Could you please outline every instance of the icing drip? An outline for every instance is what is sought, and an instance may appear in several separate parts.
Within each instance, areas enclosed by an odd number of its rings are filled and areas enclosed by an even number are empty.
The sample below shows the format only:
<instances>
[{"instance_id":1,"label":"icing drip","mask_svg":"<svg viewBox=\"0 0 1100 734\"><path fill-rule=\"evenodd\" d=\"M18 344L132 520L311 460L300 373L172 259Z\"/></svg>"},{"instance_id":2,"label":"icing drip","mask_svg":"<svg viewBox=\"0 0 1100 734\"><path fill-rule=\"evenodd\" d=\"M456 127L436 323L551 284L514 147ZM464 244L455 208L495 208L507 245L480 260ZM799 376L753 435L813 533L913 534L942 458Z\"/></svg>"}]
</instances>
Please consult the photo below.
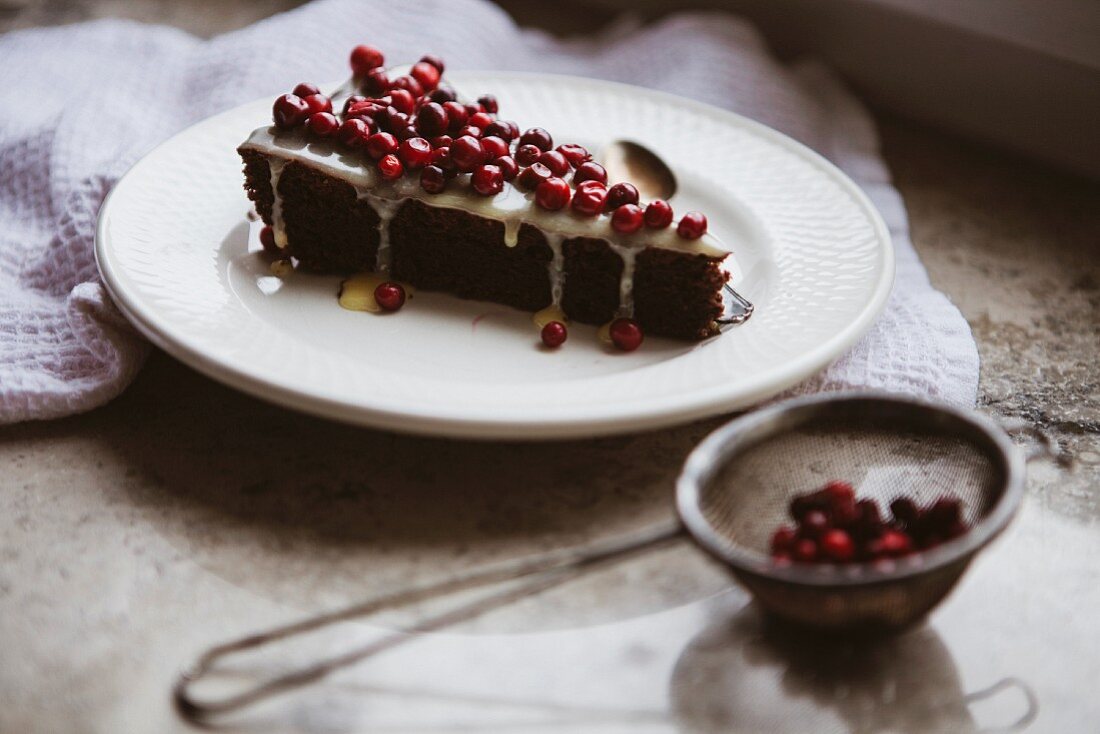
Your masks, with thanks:
<instances>
[{"instance_id":1,"label":"icing drip","mask_svg":"<svg viewBox=\"0 0 1100 734\"><path fill-rule=\"evenodd\" d=\"M504 242L507 247L512 248L518 244L518 235L521 223L518 218L511 217L504 220Z\"/></svg>"},{"instance_id":2,"label":"icing drip","mask_svg":"<svg viewBox=\"0 0 1100 734\"><path fill-rule=\"evenodd\" d=\"M545 232L545 236L552 253L552 258L548 264L548 270L551 294L551 302L553 306L560 306L563 292L564 276L563 236L557 233Z\"/></svg>"},{"instance_id":3,"label":"icing drip","mask_svg":"<svg viewBox=\"0 0 1100 734\"><path fill-rule=\"evenodd\" d=\"M388 273L391 267L392 255L389 233L390 224L403 203L405 199L390 199L376 196L368 193L367 198L380 219L378 227L379 235L379 240L374 271L378 273Z\"/></svg>"},{"instance_id":4,"label":"icing drip","mask_svg":"<svg viewBox=\"0 0 1100 734\"><path fill-rule=\"evenodd\" d=\"M633 286L637 249L624 247L612 243L611 248L622 258L623 268L620 280L620 301L617 316L622 317L632 317L634 309L633 296Z\"/></svg>"},{"instance_id":5,"label":"icing drip","mask_svg":"<svg viewBox=\"0 0 1100 734\"><path fill-rule=\"evenodd\" d=\"M270 170L270 182L273 198L271 213L271 224L276 246L280 248L287 248L288 240L283 224L281 199L278 190L278 185L282 171L286 163L286 159L269 158L268 163Z\"/></svg>"}]
</instances>

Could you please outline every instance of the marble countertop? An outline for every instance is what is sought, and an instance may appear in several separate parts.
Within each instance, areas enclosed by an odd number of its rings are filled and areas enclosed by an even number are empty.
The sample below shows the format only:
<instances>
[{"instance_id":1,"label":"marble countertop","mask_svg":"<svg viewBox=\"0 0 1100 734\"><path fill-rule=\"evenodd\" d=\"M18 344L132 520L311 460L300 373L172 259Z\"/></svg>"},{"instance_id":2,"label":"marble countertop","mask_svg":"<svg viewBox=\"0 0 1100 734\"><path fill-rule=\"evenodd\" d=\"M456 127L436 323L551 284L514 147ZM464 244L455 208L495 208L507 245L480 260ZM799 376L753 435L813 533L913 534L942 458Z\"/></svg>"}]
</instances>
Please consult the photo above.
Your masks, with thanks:
<instances>
[{"instance_id":1,"label":"marble countertop","mask_svg":"<svg viewBox=\"0 0 1100 734\"><path fill-rule=\"evenodd\" d=\"M974 329L982 359L980 409L998 417L1021 417L1048 432L1078 464L1069 472L1034 463L1022 513L922 627L870 647L793 633L767 621L727 574L686 543L630 561L405 647L232 722L231 731L343 732L360 731L976 731L1024 721L1028 731L1085 732L1100 723L1100 701L1092 692L1100 670L1100 383L1099 185L882 116L886 157L910 209L914 241L935 283L959 305ZM685 455L720 419L645 434L581 442L530 444L467 443L351 428L283 410L234 392L156 352L129 391L107 407L70 419L0 428L0 732L188 732L171 707L168 690L180 668L210 643L493 561L575 545L644 527L671 517L672 482ZM316 639L312 650L337 650L415 617L416 611L342 626ZM245 682L270 669L266 660L247 658L231 672Z\"/></svg>"}]
</instances>

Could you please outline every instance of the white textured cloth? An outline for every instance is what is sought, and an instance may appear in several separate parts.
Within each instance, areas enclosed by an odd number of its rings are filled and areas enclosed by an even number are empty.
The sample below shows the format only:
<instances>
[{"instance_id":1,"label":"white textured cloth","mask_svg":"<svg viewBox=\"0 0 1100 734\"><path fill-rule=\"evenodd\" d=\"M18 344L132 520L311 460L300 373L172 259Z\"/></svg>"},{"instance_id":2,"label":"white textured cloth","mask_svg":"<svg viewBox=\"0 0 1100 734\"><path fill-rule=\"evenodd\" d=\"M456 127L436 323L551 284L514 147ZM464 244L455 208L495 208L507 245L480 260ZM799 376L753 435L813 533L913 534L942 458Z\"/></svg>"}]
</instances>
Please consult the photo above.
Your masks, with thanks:
<instances>
[{"instance_id":1,"label":"white textured cloth","mask_svg":"<svg viewBox=\"0 0 1100 734\"><path fill-rule=\"evenodd\" d=\"M877 153L877 137L869 116L827 71L812 64L787 67L774 62L753 28L732 16L714 13L682 14L645 28L625 23L599 37L565 42L518 28L499 8L477 0L420 0L415 4L380 0L324 0L206 42L172 29L113 21L12 33L0 38L0 70L24 92L21 103L0 108L0 423L55 417L91 409L119 394L139 370L148 346L122 319L100 284L92 252L97 211L112 183L149 148L190 123L259 96L274 96L303 80L328 80L345 75L348 49L363 41L379 46L393 61L431 51L444 57L452 69L513 69L554 71L617 80L669 91L737 111L787 133L829 157L864 188L881 211L894 237L898 262L896 286L884 315L851 352L795 392L856 388L880 388L937 398L963 407L974 404L979 360L968 326L952 303L932 288L909 240L905 209Z\"/></svg>"}]
</instances>

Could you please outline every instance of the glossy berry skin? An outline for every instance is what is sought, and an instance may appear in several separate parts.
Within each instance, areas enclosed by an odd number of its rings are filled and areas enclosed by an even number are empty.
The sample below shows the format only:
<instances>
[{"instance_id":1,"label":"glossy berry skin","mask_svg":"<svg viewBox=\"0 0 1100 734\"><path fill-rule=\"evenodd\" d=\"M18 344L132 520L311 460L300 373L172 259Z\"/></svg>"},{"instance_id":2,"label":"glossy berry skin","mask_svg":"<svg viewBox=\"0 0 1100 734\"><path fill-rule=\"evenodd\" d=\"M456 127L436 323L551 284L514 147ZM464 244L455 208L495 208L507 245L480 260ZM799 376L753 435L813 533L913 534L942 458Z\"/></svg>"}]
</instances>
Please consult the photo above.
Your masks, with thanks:
<instances>
[{"instance_id":1,"label":"glossy berry skin","mask_svg":"<svg viewBox=\"0 0 1100 734\"><path fill-rule=\"evenodd\" d=\"M530 166L538 160L542 152L537 146L530 144L525 144L517 147L516 154L516 160L519 165L524 166Z\"/></svg>"},{"instance_id":2,"label":"glossy berry skin","mask_svg":"<svg viewBox=\"0 0 1100 734\"><path fill-rule=\"evenodd\" d=\"M626 352L631 352L637 349L642 343L644 339L644 334L640 326L633 318L618 318L611 322L609 329L609 335L614 345L619 349Z\"/></svg>"},{"instance_id":3,"label":"glossy berry skin","mask_svg":"<svg viewBox=\"0 0 1100 734\"><path fill-rule=\"evenodd\" d=\"M494 122L493 118L488 113L482 112L478 112L471 115L468 120L468 124L479 128L483 130Z\"/></svg>"},{"instance_id":4,"label":"glossy berry skin","mask_svg":"<svg viewBox=\"0 0 1100 734\"><path fill-rule=\"evenodd\" d=\"M473 172L471 179L472 188L479 194L485 196L492 196L499 193L503 190L504 178L501 170L498 166L490 164L485 164L476 168Z\"/></svg>"},{"instance_id":5,"label":"glossy berry skin","mask_svg":"<svg viewBox=\"0 0 1100 734\"><path fill-rule=\"evenodd\" d=\"M556 177L550 177L540 182L535 191L535 198L537 205L546 210L559 210L568 205L571 195L570 187L563 179Z\"/></svg>"},{"instance_id":6,"label":"glossy berry skin","mask_svg":"<svg viewBox=\"0 0 1100 734\"><path fill-rule=\"evenodd\" d=\"M589 160L591 160L591 156L587 150L582 146L574 144L564 144L557 147L556 151L564 156L571 166L576 167Z\"/></svg>"},{"instance_id":7,"label":"glossy berry skin","mask_svg":"<svg viewBox=\"0 0 1100 734\"><path fill-rule=\"evenodd\" d=\"M614 210L626 204L638 204L639 200L639 193L636 187L628 183L619 183L609 188L607 206L609 210Z\"/></svg>"},{"instance_id":8,"label":"glossy berry skin","mask_svg":"<svg viewBox=\"0 0 1100 734\"><path fill-rule=\"evenodd\" d=\"M509 147L507 143L500 138L493 136L483 136L480 140L480 144L488 159L492 159L508 155L509 153Z\"/></svg>"},{"instance_id":9,"label":"glossy berry skin","mask_svg":"<svg viewBox=\"0 0 1100 734\"><path fill-rule=\"evenodd\" d=\"M427 137L433 137L441 135L447 132L449 125L448 113L443 106L437 103L431 102L421 107L416 114L416 126L420 133Z\"/></svg>"},{"instance_id":10,"label":"glossy berry skin","mask_svg":"<svg viewBox=\"0 0 1100 734\"><path fill-rule=\"evenodd\" d=\"M550 169L555 176L563 176L567 174L570 169L570 165L564 155L556 151L545 151L539 156L538 161Z\"/></svg>"},{"instance_id":11,"label":"glossy berry skin","mask_svg":"<svg viewBox=\"0 0 1100 734\"><path fill-rule=\"evenodd\" d=\"M551 149L553 145L552 137L545 129L539 128L531 128L524 132L520 139L520 145L535 145L541 151L546 151Z\"/></svg>"},{"instance_id":12,"label":"glossy berry skin","mask_svg":"<svg viewBox=\"0 0 1100 734\"><path fill-rule=\"evenodd\" d=\"M396 132L398 140L403 141L417 137L422 137L417 129L414 125L409 125Z\"/></svg>"},{"instance_id":13,"label":"glossy berry skin","mask_svg":"<svg viewBox=\"0 0 1100 734\"><path fill-rule=\"evenodd\" d=\"M542 342L549 348L558 348L568 339L568 333L566 325L559 321L551 321L543 327L540 334Z\"/></svg>"},{"instance_id":14,"label":"glossy berry skin","mask_svg":"<svg viewBox=\"0 0 1100 734\"><path fill-rule=\"evenodd\" d=\"M406 167L411 169L420 168L429 164L433 150L430 143L424 138L420 137L412 137L407 139L400 144L398 154L401 160Z\"/></svg>"},{"instance_id":15,"label":"glossy berry skin","mask_svg":"<svg viewBox=\"0 0 1100 734\"><path fill-rule=\"evenodd\" d=\"M439 69L429 63L421 61L413 65L410 71L410 75L418 82L425 91L430 91L435 89L439 82L441 74Z\"/></svg>"},{"instance_id":16,"label":"glossy berry skin","mask_svg":"<svg viewBox=\"0 0 1100 734\"><path fill-rule=\"evenodd\" d=\"M887 530L877 539L870 544L869 549L872 555L876 557L898 557L910 553L913 549L911 540L907 534L894 530Z\"/></svg>"},{"instance_id":17,"label":"glossy berry skin","mask_svg":"<svg viewBox=\"0 0 1100 734\"><path fill-rule=\"evenodd\" d=\"M397 138L392 133L381 132L371 135L366 142L366 149L369 156L374 160L378 160L386 155L397 152L399 145Z\"/></svg>"},{"instance_id":18,"label":"glossy berry skin","mask_svg":"<svg viewBox=\"0 0 1100 734\"><path fill-rule=\"evenodd\" d=\"M310 116L307 121L307 128L311 134L322 138L334 136L341 124L334 115L329 112L320 112Z\"/></svg>"},{"instance_id":19,"label":"glossy berry skin","mask_svg":"<svg viewBox=\"0 0 1100 734\"><path fill-rule=\"evenodd\" d=\"M395 89L403 89L410 92L415 99L423 95L424 91L423 86L414 78L408 75L399 77L391 82L391 92Z\"/></svg>"},{"instance_id":20,"label":"glossy berry skin","mask_svg":"<svg viewBox=\"0 0 1100 734\"><path fill-rule=\"evenodd\" d=\"M492 114L496 114L499 109L497 99L492 95L484 95L479 97L477 101L479 105L483 108L485 112Z\"/></svg>"},{"instance_id":21,"label":"glossy berry skin","mask_svg":"<svg viewBox=\"0 0 1100 734\"><path fill-rule=\"evenodd\" d=\"M486 162L487 158L479 140L471 136L461 136L453 141L450 147L450 156L457 169L462 172L471 172L480 165Z\"/></svg>"},{"instance_id":22,"label":"glossy berry skin","mask_svg":"<svg viewBox=\"0 0 1100 734\"><path fill-rule=\"evenodd\" d=\"M646 227L654 229L662 229L667 228L671 224L673 217L673 211L671 206L664 200L655 200L646 206L644 218Z\"/></svg>"},{"instance_id":23,"label":"glossy berry skin","mask_svg":"<svg viewBox=\"0 0 1100 734\"><path fill-rule=\"evenodd\" d=\"M515 179L518 173L519 169L518 165L511 156L502 156L495 159L492 163L501 169L504 180L509 182Z\"/></svg>"},{"instance_id":24,"label":"glossy berry skin","mask_svg":"<svg viewBox=\"0 0 1100 734\"><path fill-rule=\"evenodd\" d=\"M332 112L333 109L331 101L327 96L320 94L309 95L303 98L311 115L320 112Z\"/></svg>"},{"instance_id":25,"label":"glossy berry skin","mask_svg":"<svg viewBox=\"0 0 1100 734\"><path fill-rule=\"evenodd\" d=\"M433 149L430 161L430 165L440 167L448 178L452 178L457 176L458 172L450 156L450 148L445 146Z\"/></svg>"},{"instance_id":26,"label":"glossy berry skin","mask_svg":"<svg viewBox=\"0 0 1100 734\"><path fill-rule=\"evenodd\" d=\"M395 108L401 113L408 114L414 112L416 100L414 96L408 90L402 89L396 89L391 91L390 95L391 101L391 106Z\"/></svg>"},{"instance_id":27,"label":"glossy berry skin","mask_svg":"<svg viewBox=\"0 0 1100 734\"><path fill-rule=\"evenodd\" d=\"M304 123L310 113L309 105L300 97L293 94L287 94L278 98L273 105L273 119L277 127L284 129L294 128Z\"/></svg>"},{"instance_id":28,"label":"glossy berry skin","mask_svg":"<svg viewBox=\"0 0 1100 734\"><path fill-rule=\"evenodd\" d=\"M572 200L572 207L574 211L587 216L596 216L604 211L607 197L607 188L602 184L595 181L585 181L578 186Z\"/></svg>"},{"instance_id":29,"label":"glossy berry skin","mask_svg":"<svg viewBox=\"0 0 1100 734\"><path fill-rule=\"evenodd\" d=\"M644 214L642 209L636 204L625 204L615 209L611 218L611 225L614 230L623 234L631 234L641 229L644 223Z\"/></svg>"},{"instance_id":30,"label":"glossy berry skin","mask_svg":"<svg viewBox=\"0 0 1100 734\"><path fill-rule=\"evenodd\" d=\"M448 180L443 169L434 165L428 165L421 171L420 184L422 189L432 194L437 194L444 191Z\"/></svg>"},{"instance_id":31,"label":"glossy berry skin","mask_svg":"<svg viewBox=\"0 0 1100 734\"><path fill-rule=\"evenodd\" d=\"M457 100L457 93L453 88L446 84L441 84L430 93L429 97L431 101L441 104Z\"/></svg>"},{"instance_id":32,"label":"glossy berry skin","mask_svg":"<svg viewBox=\"0 0 1100 734\"><path fill-rule=\"evenodd\" d=\"M703 236L707 230L707 218L702 213L693 211L685 214L681 219L677 227L677 234L681 237L687 239L697 239Z\"/></svg>"},{"instance_id":33,"label":"glossy berry skin","mask_svg":"<svg viewBox=\"0 0 1100 734\"><path fill-rule=\"evenodd\" d=\"M321 94L321 90L314 84L302 82L296 85L292 92L293 94L303 98L303 99L311 95L317 95Z\"/></svg>"},{"instance_id":34,"label":"glossy berry skin","mask_svg":"<svg viewBox=\"0 0 1100 734\"><path fill-rule=\"evenodd\" d=\"M364 77L360 87L373 96L377 96L383 94L389 90L391 83L388 75L383 68L371 69Z\"/></svg>"},{"instance_id":35,"label":"glossy berry skin","mask_svg":"<svg viewBox=\"0 0 1100 734\"><path fill-rule=\"evenodd\" d=\"M380 173L385 180L394 180L400 178L404 172L404 166L396 154L389 154L382 157L378 162L377 166Z\"/></svg>"},{"instance_id":36,"label":"glossy berry skin","mask_svg":"<svg viewBox=\"0 0 1100 734\"><path fill-rule=\"evenodd\" d=\"M368 102L368 98L361 95L352 95L347 98L344 104L343 111L346 115L354 106Z\"/></svg>"},{"instance_id":37,"label":"glossy berry skin","mask_svg":"<svg viewBox=\"0 0 1100 734\"><path fill-rule=\"evenodd\" d=\"M522 188L529 190L535 190L544 181L552 177L551 172L546 167L538 163L534 164L521 170L516 179L517 184Z\"/></svg>"},{"instance_id":38,"label":"glossy berry skin","mask_svg":"<svg viewBox=\"0 0 1100 734\"><path fill-rule=\"evenodd\" d=\"M447 148L453 143L453 138L448 135L440 135L430 139L433 148Z\"/></svg>"},{"instance_id":39,"label":"glossy berry skin","mask_svg":"<svg viewBox=\"0 0 1100 734\"><path fill-rule=\"evenodd\" d=\"M794 560L805 563L814 562L817 558L817 545L812 539L804 538L795 542L791 554Z\"/></svg>"},{"instance_id":40,"label":"glossy berry skin","mask_svg":"<svg viewBox=\"0 0 1100 734\"><path fill-rule=\"evenodd\" d=\"M484 135L497 137L509 143L515 137L511 127L507 122L503 122L498 120L494 120L484 129Z\"/></svg>"},{"instance_id":41,"label":"glossy berry skin","mask_svg":"<svg viewBox=\"0 0 1100 734\"><path fill-rule=\"evenodd\" d=\"M827 495L831 503L838 504L854 501L855 497L855 492L853 486L847 482L833 480L829 482L822 488L822 492Z\"/></svg>"},{"instance_id":42,"label":"glossy berry skin","mask_svg":"<svg viewBox=\"0 0 1100 734\"><path fill-rule=\"evenodd\" d=\"M848 533L840 529L832 529L827 531L821 536L820 547L823 554L830 560L843 563L851 560L855 554L855 545Z\"/></svg>"},{"instance_id":43,"label":"glossy berry skin","mask_svg":"<svg viewBox=\"0 0 1100 734\"><path fill-rule=\"evenodd\" d=\"M452 132L456 132L465 126L470 116L462 104L454 101L449 101L442 104L443 108L447 114L448 118L448 130Z\"/></svg>"},{"instance_id":44,"label":"glossy berry skin","mask_svg":"<svg viewBox=\"0 0 1100 734\"><path fill-rule=\"evenodd\" d=\"M608 176L606 171L603 166L593 161L589 161L581 164L575 171L573 181L575 185L585 181L597 181L601 183L606 184L608 180Z\"/></svg>"},{"instance_id":45,"label":"glossy berry skin","mask_svg":"<svg viewBox=\"0 0 1100 734\"><path fill-rule=\"evenodd\" d=\"M280 250L275 242L274 229L270 226L264 226L260 231L259 240L265 253L269 255L280 255Z\"/></svg>"},{"instance_id":46,"label":"glossy berry skin","mask_svg":"<svg viewBox=\"0 0 1100 734\"><path fill-rule=\"evenodd\" d=\"M367 45L359 45L352 50L349 60L354 76L363 76L373 69L383 66L384 62L384 55L377 49Z\"/></svg>"},{"instance_id":47,"label":"glossy berry skin","mask_svg":"<svg viewBox=\"0 0 1100 734\"><path fill-rule=\"evenodd\" d=\"M797 538L797 534L795 530L789 527L784 526L777 529L773 534L770 541L770 549L773 554L785 553L789 551Z\"/></svg>"},{"instance_id":48,"label":"glossy berry skin","mask_svg":"<svg viewBox=\"0 0 1100 734\"><path fill-rule=\"evenodd\" d=\"M472 125L467 124L459 130L456 134L459 137L467 136L476 139L480 139L483 134L482 128Z\"/></svg>"},{"instance_id":49,"label":"glossy berry skin","mask_svg":"<svg viewBox=\"0 0 1100 734\"><path fill-rule=\"evenodd\" d=\"M432 65L441 75L445 70L445 65L443 60L438 56L430 54L426 54L420 59L420 63L426 63Z\"/></svg>"},{"instance_id":50,"label":"glossy berry skin","mask_svg":"<svg viewBox=\"0 0 1100 734\"><path fill-rule=\"evenodd\" d=\"M810 537L818 537L827 530L829 523L828 518L825 513L820 510L812 510L805 514L801 521L801 528L804 534Z\"/></svg>"},{"instance_id":51,"label":"glossy berry skin","mask_svg":"<svg viewBox=\"0 0 1100 734\"><path fill-rule=\"evenodd\" d=\"M371 128L369 124L363 120L359 119L349 119L344 121L337 131L336 135L337 139L341 144L350 149L360 149L365 147L371 135Z\"/></svg>"},{"instance_id":52,"label":"glossy berry skin","mask_svg":"<svg viewBox=\"0 0 1100 734\"><path fill-rule=\"evenodd\" d=\"M384 282L377 286L374 293L375 299L379 306L386 311L397 311L404 305L406 298L406 294L404 289L400 284L392 282Z\"/></svg>"}]
</instances>

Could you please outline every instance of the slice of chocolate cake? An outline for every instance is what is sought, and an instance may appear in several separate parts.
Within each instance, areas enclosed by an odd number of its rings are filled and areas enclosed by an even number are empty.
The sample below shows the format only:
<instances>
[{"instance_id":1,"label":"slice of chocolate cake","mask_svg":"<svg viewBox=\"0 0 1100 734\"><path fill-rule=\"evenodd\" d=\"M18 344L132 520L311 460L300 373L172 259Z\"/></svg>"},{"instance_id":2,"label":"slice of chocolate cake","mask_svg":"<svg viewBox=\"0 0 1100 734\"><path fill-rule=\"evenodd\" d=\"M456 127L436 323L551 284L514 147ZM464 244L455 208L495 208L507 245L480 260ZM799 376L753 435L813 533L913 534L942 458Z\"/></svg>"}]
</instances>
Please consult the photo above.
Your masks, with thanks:
<instances>
[{"instance_id":1,"label":"slice of chocolate cake","mask_svg":"<svg viewBox=\"0 0 1100 734\"><path fill-rule=\"evenodd\" d=\"M443 62L427 56L406 75L390 80L378 51L361 45L352 53L353 79L329 98L307 83L276 100L273 125L257 129L240 147L248 193L266 225L261 240L269 251L305 270L346 274L378 272L380 308L405 303L401 283L537 312L544 342L555 347L565 340L567 319L609 327L604 332L620 349L636 349L645 333L694 340L714 335L723 310L721 292L728 276L719 265L729 252L706 230L706 217L693 211L674 223L671 206L660 200L641 206L636 187L622 183L607 187L607 173L580 145L554 145L549 133L536 127L520 135L516 124L497 118L497 100L488 96L466 105L441 80ZM344 111L334 115L333 100Z\"/></svg>"}]
</instances>

